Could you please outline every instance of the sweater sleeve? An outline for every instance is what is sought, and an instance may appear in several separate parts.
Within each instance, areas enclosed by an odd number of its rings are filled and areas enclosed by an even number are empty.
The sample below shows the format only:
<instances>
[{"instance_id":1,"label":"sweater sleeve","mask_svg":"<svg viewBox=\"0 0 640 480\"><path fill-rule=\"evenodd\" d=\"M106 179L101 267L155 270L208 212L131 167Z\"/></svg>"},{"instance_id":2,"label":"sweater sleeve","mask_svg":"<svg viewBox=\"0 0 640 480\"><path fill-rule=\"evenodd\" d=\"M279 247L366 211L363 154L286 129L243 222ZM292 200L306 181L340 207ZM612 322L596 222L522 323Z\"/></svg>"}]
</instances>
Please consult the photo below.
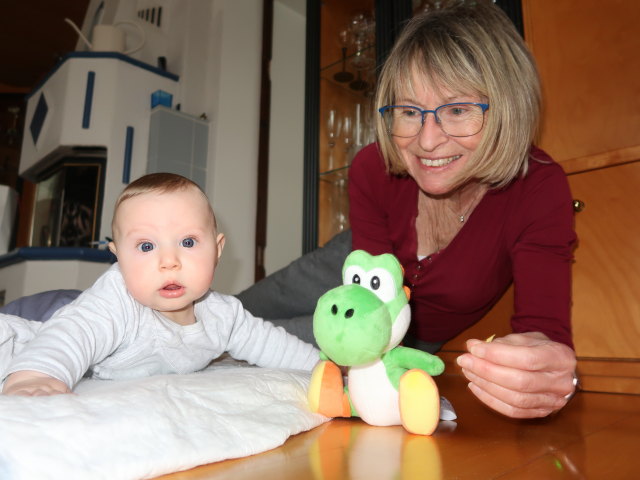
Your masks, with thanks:
<instances>
[{"instance_id":1,"label":"sweater sleeve","mask_svg":"<svg viewBox=\"0 0 640 480\"><path fill-rule=\"evenodd\" d=\"M131 314L125 314L135 308L133 300L126 292L119 270L114 266L99 278L93 286L81 294L76 300L57 311L55 315L42 326L35 338L28 343L12 360L6 374L24 370L31 370L43 373L62 381L71 388L79 381L89 368L113 353L124 339L127 321Z\"/></svg>"},{"instance_id":2,"label":"sweater sleeve","mask_svg":"<svg viewBox=\"0 0 640 480\"><path fill-rule=\"evenodd\" d=\"M364 148L355 156L349 171L349 179L350 223L352 231L352 250L362 249L374 255L393 251L387 219L386 206L381 202L382 196L380 190L382 189L386 173L383 159L376 144L371 144Z\"/></svg>"},{"instance_id":3,"label":"sweater sleeve","mask_svg":"<svg viewBox=\"0 0 640 480\"><path fill-rule=\"evenodd\" d=\"M544 333L553 340L573 347L571 336L571 269L574 245L576 241L571 194L566 176L558 164L548 164L531 173L532 178L528 183L518 208L511 240L515 298L511 329L516 333L536 331Z\"/></svg>"},{"instance_id":4,"label":"sweater sleeve","mask_svg":"<svg viewBox=\"0 0 640 480\"><path fill-rule=\"evenodd\" d=\"M233 358L246 361L254 365L269 368L285 368L305 370L311 370L319 360L319 351L311 345L288 333L281 327L277 327L259 317L255 317L243 307L239 300L234 297L211 292L205 301L201 302L201 306L209 310L205 315L209 318L218 318L217 322L213 324L208 322L208 328L214 330L222 343L222 348L230 354Z\"/></svg>"}]
</instances>

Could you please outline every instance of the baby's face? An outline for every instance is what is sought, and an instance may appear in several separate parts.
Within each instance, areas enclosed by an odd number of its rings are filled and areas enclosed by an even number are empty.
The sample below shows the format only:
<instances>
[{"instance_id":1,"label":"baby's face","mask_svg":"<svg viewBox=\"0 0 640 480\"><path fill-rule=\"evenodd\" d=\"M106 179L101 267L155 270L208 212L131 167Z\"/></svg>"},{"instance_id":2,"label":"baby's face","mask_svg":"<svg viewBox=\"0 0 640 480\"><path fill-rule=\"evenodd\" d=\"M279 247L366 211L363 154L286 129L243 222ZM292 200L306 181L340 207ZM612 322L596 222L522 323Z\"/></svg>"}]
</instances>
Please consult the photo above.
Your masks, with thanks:
<instances>
[{"instance_id":1,"label":"baby's face","mask_svg":"<svg viewBox=\"0 0 640 480\"><path fill-rule=\"evenodd\" d=\"M114 230L114 244L111 248L115 253L128 290L139 303L161 312L176 323L185 324L193 323L193 303L208 291L213 280L215 268L224 244L224 236L217 233L205 199L201 193L193 188L169 193L148 193L129 198L120 205Z\"/></svg>"}]
</instances>

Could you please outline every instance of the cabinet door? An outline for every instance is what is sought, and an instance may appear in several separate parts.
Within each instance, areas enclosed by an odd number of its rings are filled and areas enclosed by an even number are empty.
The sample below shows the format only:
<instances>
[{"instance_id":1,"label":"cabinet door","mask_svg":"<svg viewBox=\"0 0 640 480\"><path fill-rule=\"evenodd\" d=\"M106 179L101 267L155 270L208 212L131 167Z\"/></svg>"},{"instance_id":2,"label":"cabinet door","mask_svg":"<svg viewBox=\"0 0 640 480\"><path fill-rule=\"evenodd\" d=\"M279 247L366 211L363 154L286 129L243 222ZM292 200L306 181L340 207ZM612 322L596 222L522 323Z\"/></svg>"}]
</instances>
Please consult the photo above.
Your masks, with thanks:
<instances>
[{"instance_id":1,"label":"cabinet door","mask_svg":"<svg viewBox=\"0 0 640 480\"><path fill-rule=\"evenodd\" d=\"M640 394L640 211L634 206L639 198L640 172L640 161L571 175L569 181L574 197L584 203L584 210L576 214L576 229L579 239L573 270L573 297L572 322L576 352L579 358L579 370L583 379L582 384L586 389Z\"/></svg>"},{"instance_id":2,"label":"cabinet door","mask_svg":"<svg viewBox=\"0 0 640 480\"><path fill-rule=\"evenodd\" d=\"M544 114L538 144L564 166L568 173L622 161L628 161L640 158L640 57L640 36L637 31L640 17L640 3L636 0L582 0L578 1L538 0L522 0L526 41L535 56L542 80Z\"/></svg>"}]
</instances>

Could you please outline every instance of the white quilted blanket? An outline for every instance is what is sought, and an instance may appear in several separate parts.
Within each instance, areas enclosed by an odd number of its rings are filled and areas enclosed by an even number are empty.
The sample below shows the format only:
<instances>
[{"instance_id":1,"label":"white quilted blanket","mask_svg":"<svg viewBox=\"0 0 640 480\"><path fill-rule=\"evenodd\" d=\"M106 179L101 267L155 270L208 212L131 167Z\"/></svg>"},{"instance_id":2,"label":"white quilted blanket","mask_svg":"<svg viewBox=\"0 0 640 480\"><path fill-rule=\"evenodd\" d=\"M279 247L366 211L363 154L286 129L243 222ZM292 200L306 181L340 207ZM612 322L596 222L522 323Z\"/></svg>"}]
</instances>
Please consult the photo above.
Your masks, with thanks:
<instances>
[{"instance_id":1,"label":"white quilted blanket","mask_svg":"<svg viewBox=\"0 0 640 480\"><path fill-rule=\"evenodd\" d=\"M280 446L289 436L315 427L328 419L308 411L305 395L310 375L306 372L223 366L213 367L196 374L159 376L132 381L113 382L84 379L75 389L76 394L47 397L9 397L0 395L0 478L9 480L36 479L144 479L212 462L254 454Z\"/></svg>"}]
</instances>

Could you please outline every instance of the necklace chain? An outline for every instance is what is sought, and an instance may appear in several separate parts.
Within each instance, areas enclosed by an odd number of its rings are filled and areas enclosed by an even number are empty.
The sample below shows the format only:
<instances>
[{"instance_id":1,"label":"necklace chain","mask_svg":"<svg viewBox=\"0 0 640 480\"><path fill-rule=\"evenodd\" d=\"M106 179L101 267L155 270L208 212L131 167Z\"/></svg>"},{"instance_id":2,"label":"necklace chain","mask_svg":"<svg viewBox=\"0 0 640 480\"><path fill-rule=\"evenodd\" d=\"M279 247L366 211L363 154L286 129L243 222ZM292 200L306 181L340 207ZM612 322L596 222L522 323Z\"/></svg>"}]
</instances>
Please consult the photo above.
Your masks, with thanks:
<instances>
[{"instance_id":1,"label":"necklace chain","mask_svg":"<svg viewBox=\"0 0 640 480\"><path fill-rule=\"evenodd\" d=\"M416 221L416 227L420 238L424 238L421 243L419 239L419 251L430 252L438 252L448 244L468 219L471 213L487 190L485 186L480 186L473 196L465 211L461 212L461 198L456 202L450 199L436 200L420 191L418 198L418 217ZM457 203L457 208L452 207L453 202ZM437 207L438 202L441 207Z\"/></svg>"},{"instance_id":2,"label":"necklace chain","mask_svg":"<svg viewBox=\"0 0 640 480\"><path fill-rule=\"evenodd\" d=\"M475 194L465 212L460 213L460 205L457 212L450 208L451 211L456 214L460 223L464 223L467 219L471 212L478 202L479 198L483 195L485 189L480 188ZM460 198L458 202L461 202Z\"/></svg>"}]
</instances>

